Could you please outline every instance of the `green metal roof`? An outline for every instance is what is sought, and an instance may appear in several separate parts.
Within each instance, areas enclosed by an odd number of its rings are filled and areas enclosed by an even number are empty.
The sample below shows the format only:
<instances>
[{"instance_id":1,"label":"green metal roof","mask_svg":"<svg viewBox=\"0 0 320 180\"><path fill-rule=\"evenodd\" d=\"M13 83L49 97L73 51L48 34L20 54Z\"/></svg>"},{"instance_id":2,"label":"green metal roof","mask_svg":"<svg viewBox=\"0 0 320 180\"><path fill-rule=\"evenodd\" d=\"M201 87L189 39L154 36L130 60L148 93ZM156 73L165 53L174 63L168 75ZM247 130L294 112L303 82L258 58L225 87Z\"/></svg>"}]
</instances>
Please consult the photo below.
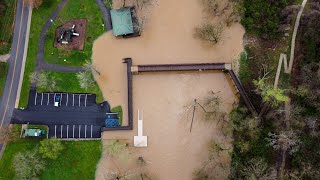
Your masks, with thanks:
<instances>
[{"instance_id":1,"label":"green metal roof","mask_svg":"<svg viewBox=\"0 0 320 180\"><path fill-rule=\"evenodd\" d=\"M112 10L110 11L111 15L112 24L113 28L113 33L115 36L124 35L130 34L134 32L130 8L121 8L123 9Z\"/></svg>"}]
</instances>

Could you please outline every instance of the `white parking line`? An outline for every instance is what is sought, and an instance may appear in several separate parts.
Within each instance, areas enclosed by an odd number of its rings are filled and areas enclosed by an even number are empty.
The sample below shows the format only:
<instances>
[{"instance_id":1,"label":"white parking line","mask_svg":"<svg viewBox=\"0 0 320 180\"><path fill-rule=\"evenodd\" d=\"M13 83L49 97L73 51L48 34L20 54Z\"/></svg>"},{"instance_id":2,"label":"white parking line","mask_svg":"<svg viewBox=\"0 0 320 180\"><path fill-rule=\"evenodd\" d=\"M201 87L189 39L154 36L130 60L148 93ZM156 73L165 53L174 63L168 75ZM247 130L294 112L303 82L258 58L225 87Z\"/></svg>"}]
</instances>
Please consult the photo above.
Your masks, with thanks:
<instances>
[{"instance_id":1,"label":"white parking line","mask_svg":"<svg viewBox=\"0 0 320 180\"><path fill-rule=\"evenodd\" d=\"M87 125L85 125L85 139L86 137Z\"/></svg>"},{"instance_id":2,"label":"white parking line","mask_svg":"<svg viewBox=\"0 0 320 180\"><path fill-rule=\"evenodd\" d=\"M55 101L56 93L54 93L54 95L53 104Z\"/></svg>"},{"instance_id":3,"label":"white parking line","mask_svg":"<svg viewBox=\"0 0 320 180\"><path fill-rule=\"evenodd\" d=\"M57 137L56 134L56 124L55 127L55 139Z\"/></svg>"},{"instance_id":4,"label":"white parking line","mask_svg":"<svg viewBox=\"0 0 320 180\"><path fill-rule=\"evenodd\" d=\"M73 95L73 107L74 105L74 93Z\"/></svg>"},{"instance_id":5,"label":"white parking line","mask_svg":"<svg viewBox=\"0 0 320 180\"><path fill-rule=\"evenodd\" d=\"M61 125L61 139L62 137L63 132L62 134L63 131L63 125Z\"/></svg>"},{"instance_id":6,"label":"white parking line","mask_svg":"<svg viewBox=\"0 0 320 180\"><path fill-rule=\"evenodd\" d=\"M41 106L43 103L43 93L41 93L42 97L41 95Z\"/></svg>"},{"instance_id":7,"label":"white parking line","mask_svg":"<svg viewBox=\"0 0 320 180\"><path fill-rule=\"evenodd\" d=\"M74 137L74 131L75 125L73 125L73 139Z\"/></svg>"},{"instance_id":8,"label":"white parking line","mask_svg":"<svg viewBox=\"0 0 320 180\"><path fill-rule=\"evenodd\" d=\"M80 106L80 105L81 93L79 96L79 108Z\"/></svg>"},{"instance_id":9,"label":"white parking line","mask_svg":"<svg viewBox=\"0 0 320 180\"><path fill-rule=\"evenodd\" d=\"M86 108L87 99L87 95L86 93L85 100L85 106Z\"/></svg>"},{"instance_id":10,"label":"white parking line","mask_svg":"<svg viewBox=\"0 0 320 180\"><path fill-rule=\"evenodd\" d=\"M80 135L81 129L81 125L79 125L79 139L81 136Z\"/></svg>"},{"instance_id":11,"label":"white parking line","mask_svg":"<svg viewBox=\"0 0 320 180\"><path fill-rule=\"evenodd\" d=\"M67 127L67 138L68 138L69 126L68 124Z\"/></svg>"},{"instance_id":12,"label":"white parking line","mask_svg":"<svg viewBox=\"0 0 320 180\"><path fill-rule=\"evenodd\" d=\"M68 106L68 93L67 96L66 106Z\"/></svg>"},{"instance_id":13,"label":"white parking line","mask_svg":"<svg viewBox=\"0 0 320 180\"><path fill-rule=\"evenodd\" d=\"M93 125L91 125L91 139L92 137L92 133Z\"/></svg>"},{"instance_id":14,"label":"white parking line","mask_svg":"<svg viewBox=\"0 0 320 180\"><path fill-rule=\"evenodd\" d=\"M48 93L48 98L47 105L49 105L50 97L50 93Z\"/></svg>"},{"instance_id":15,"label":"white parking line","mask_svg":"<svg viewBox=\"0 0 320 180\"><path fill-rule=\"evenodd\" d=\"M37 97L37 93L36 91L35 100L35 106L36 104Z\"/></svg>"},{"instance_id":16,"label":"white parking line","mask_svg":"<svg viewBox=\"0 0 320 180\"><path fill-rule=\"evenodd\" d=\"M60 104L61 106L62 98L62 93L60 93L60 98L61 96L60 100Z\"/></svg>"}]
</instances>

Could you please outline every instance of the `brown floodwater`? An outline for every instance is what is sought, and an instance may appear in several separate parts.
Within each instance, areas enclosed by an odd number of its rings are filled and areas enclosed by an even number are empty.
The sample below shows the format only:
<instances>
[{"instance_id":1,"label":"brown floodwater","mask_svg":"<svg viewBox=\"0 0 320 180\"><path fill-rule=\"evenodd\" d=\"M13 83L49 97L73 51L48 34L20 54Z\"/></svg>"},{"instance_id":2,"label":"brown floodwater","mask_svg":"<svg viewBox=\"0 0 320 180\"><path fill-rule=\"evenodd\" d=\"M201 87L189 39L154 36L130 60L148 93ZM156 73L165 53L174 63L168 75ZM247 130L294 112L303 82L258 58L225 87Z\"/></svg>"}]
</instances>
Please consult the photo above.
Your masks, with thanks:
<instances>
[{"instance_id":1,"label":"brown floodwater","mask_svg":"<svg viewBox=\"0 0 320 180\"><path fill-rule=\"evenodd\" d=\"M203 99L211 90L215 92L220 91L219 95L224 100L223 107L226 111L231 111L232 103L237 100L232 82L223 72L216 71L212 72L178 73L147 73L134 76L133 81L134 130L123 132L103 132L103 139L127 139L133 144L133 136L137 134L136 126L137 122L137 109L143 110L144 126L144 135L148 136L148 147L137 151L137 153L147 159L149 172L157 179L164 180L170 179L185 180L192 179L192 172L201 166L208 156L206 149L208 142L213 139L229 143L229 139L224 137L216 126L216 122L204 122L199 110L197 112L192 132L189 132L191 117L188 109L194 98ZM241 25L236 24L224 29L222 41L213 46L194 38L193 33L194 27L207 20L203 12L198 0L160 0L151 12L149 21L141 37L128 39L115 38L110 31L95 41L93 49L93 64L101 74L96 78L106 100L113 106L122 105L124 112L124 125L127 125L127 88L126 65L121 62L123 58L129 57L133 58L133 64L156 64L179 63L198 63L221 62L231 63L238 59L243 49L243 39L244 30ZM98 167L96 175L98 179L103 179L105 171L113 166L111 162L107 157L103 157ZM226 178L222 176L217 178Z\"/></svg>"}]
</instances>

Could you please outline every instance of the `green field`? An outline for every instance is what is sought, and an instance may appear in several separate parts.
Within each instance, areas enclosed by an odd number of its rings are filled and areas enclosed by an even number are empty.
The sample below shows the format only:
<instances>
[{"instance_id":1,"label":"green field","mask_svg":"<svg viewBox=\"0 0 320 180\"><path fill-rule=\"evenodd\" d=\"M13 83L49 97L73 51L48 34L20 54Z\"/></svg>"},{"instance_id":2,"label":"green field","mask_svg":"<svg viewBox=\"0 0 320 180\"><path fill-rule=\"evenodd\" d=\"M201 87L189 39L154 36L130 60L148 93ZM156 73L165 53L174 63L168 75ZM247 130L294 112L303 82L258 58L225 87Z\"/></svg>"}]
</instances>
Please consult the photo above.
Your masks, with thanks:
<instances>
[{"instance_id":1,"label":"green field","mask_svg":"<svg viewBox=\"0 0 320 180\"><path fill-rule=\"evenodd\" d=\"M56 79L57 85L55 89L52 90L55 92L60 92L79 93L89 93L96 94L97 96L97 102L101 102L103 101L103 97L98 85L96 84L92 87L87 89L87 90L81 88L79 84L78 80L76 76L76 73L70 73L52 72L48 72L48 76L49 76L52 78ZM46 92L50 91L48 89L44 89L38 88L37 91L40 92Z\"/></svg>"},{"instance_id":2,"label":"green field","mask_svg":"<svg viewBox=\"0 0 320 180\"><path fill-rule=\"evenodd\" d=\"M97 4L91 0L79 0L75 1L69 1L59 15L60 19L56 19L53 26L49 29L47 33L47 37L45 45L45 58L48 63L55 64L59 64L71 66L79 66L83 65L86 60L90 60L92 55L92 49L94 40L96 39L105 32L104 26L102 26L103 22L102 15ZM87 20L86 35L85 46L83 51L73 50L65 50L54 48L53 46L55 38L54 37L56 28L62 24L61 20L64 22L78 18L86 18ZM64 63L64 59L68 60Z\"/></svg>"},{"instance_id":3,"label":"green field","mask_svg":"<svg viewBox=\"0 0 320 180\"><path fill-rule=\"evenodd\" d=\"M0 48L0 55L9 53L11 46L13 31L13 26L15 11L16 4L16 0L1 0L0 3Z\"/></svg>"},{"instance_id":4,"label":"green field","mask_svg":"<svg viewBox=\"0 0 320 180\"><path fill-rule=\"evenodd\" d=\"M0 63L0 99L3 93L4 85L5 87L6 78L8 67L7 63L1 62Z\"/></svg>"},{"instance_id":5,"label":"green field","mask_svg":"<svg viewBox=\"0 0 320 180\"><path fill-rule=\"evenodd\" d=\"M63 144L65 148L60 156L55 160L46 160L46 166L45 170L41 173L40 179L46 180L57 179L69 180L80 179L95 179L95 174L96 166L101 156L102 146L100 141L64 141ZM41 141L32 139L19 139L15 141L8 144L6 148L2 158L0 161L0 179L10 180L14 179L15 173L13 165L14 154L18 154L16 153L34 149Z\"/></svg>"}]
</instances>

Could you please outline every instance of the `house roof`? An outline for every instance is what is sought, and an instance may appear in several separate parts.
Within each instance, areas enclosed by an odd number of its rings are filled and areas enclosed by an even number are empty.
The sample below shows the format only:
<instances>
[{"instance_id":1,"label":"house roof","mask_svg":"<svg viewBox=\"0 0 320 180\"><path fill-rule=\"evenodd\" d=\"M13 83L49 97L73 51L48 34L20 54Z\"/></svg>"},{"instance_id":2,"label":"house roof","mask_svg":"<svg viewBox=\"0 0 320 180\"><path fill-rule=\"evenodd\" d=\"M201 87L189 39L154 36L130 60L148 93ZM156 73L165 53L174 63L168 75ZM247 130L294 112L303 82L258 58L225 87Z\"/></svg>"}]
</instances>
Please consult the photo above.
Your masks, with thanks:
<instances>
[{"instance_id":1,"label":"house roof","mask_svg":"<svg viewBox=\"0 0 320 180\"><path fill-rule=\"evenodd\" d=\"M120 8L122 9L112 10L110 11L111 15L112 24L113 28L113 33L115 36L131 34L134 33L132 19L131 12L130 8Z\"/></svg>"}]
</instances>

